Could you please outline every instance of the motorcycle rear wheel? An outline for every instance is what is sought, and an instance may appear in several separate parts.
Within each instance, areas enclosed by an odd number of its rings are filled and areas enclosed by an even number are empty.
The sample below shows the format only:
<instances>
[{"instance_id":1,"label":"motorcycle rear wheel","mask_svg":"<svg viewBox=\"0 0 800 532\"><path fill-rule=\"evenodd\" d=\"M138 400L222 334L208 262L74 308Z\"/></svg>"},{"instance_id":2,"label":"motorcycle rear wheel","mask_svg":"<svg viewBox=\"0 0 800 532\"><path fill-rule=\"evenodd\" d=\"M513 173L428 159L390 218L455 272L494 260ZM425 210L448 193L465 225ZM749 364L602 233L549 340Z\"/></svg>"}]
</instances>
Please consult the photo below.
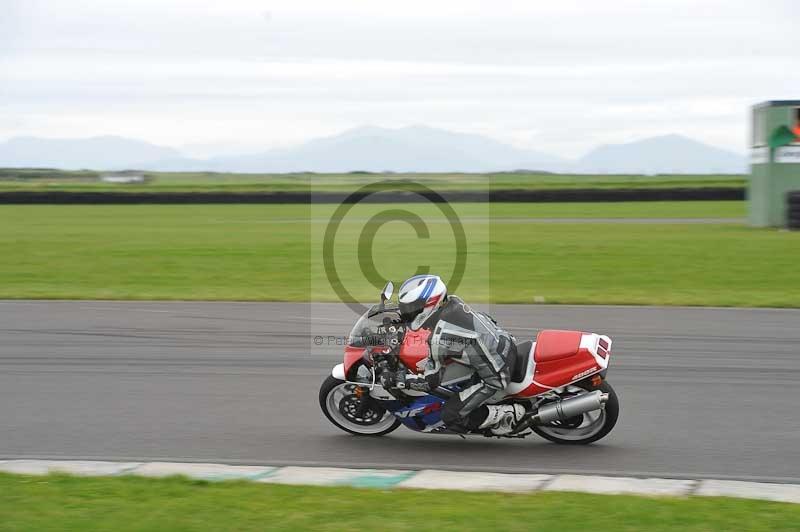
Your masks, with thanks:
<instances>
[{"instance_id":1,"label":"motorcycle rear wheel","mask_svg":"<svg viewBox=\"0 0 800 532\"><path fill-rule=\"evenodd\" d=\"M604 380L599 387L593 388L582 385L572 385L578 388L582 388L587 391L598 390L608 394L609 398L602 409L584 414L578 419L566 420L562 422L532 427L536 434L554 443L570 445L583 445L595 442L603 438L614 428L619 416L619 400L613 388Z\"/></svg>"},{"instance_id":2,"label":"motorcycle rear wheel","mask_svg":"<svg viewBox=\"0 0 800 532\"><path fill-rule=\"evenodd\" d=\"M382 436L391 432L398 428L403 423L386 410L382 412L372 407L368 407L367 411L359 418L354 415L348 407L354 403L354 391L357 385L349 384L332 376L328 376L321 386L319 393L319 401L321 409L330 422L342 430L351 434L363 436Z\"/></svg>"}]
</instances>

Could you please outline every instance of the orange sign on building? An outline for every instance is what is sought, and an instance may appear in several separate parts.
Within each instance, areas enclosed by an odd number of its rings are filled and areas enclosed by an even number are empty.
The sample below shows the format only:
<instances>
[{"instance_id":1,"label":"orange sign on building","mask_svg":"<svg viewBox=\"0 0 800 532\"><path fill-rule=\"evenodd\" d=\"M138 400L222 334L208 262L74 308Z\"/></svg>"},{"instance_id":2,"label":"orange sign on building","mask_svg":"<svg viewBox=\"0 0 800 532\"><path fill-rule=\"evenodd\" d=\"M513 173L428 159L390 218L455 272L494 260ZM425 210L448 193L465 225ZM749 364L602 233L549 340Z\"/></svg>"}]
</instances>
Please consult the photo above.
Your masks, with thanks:
<instances>
[{"instance_id":1,"label":"orange sign on building","mask_svg":"<svg viewBox=\"0 0 800 532\"><path fill-rule=\"evenodd\" d=\"M790 128L795 137L794 143L800 143L800 108L796 108L794 111L794 125Z\"/></svg>"}]
</instances>

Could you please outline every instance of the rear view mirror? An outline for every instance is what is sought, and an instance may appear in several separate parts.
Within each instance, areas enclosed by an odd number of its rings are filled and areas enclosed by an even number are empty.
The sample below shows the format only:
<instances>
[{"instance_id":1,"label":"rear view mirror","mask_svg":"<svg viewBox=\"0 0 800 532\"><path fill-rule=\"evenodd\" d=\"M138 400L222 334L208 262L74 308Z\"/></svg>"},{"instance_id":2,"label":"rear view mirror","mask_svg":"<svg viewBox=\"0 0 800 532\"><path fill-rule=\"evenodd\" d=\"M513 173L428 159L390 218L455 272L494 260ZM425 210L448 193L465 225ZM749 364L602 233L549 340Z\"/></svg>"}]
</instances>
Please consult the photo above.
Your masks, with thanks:
<instances>
[{"instance_id":1,"label":"rear view mirror","mask_svg":"<svg viewBox=\"0 0 800 532\"><path fill-rule=\"evenodd\" d=\"M390 300L393 294L394 286L392 282L388 281L384 287L381 296L381 301L384 302Z\"/></svg>"}]
</instances>

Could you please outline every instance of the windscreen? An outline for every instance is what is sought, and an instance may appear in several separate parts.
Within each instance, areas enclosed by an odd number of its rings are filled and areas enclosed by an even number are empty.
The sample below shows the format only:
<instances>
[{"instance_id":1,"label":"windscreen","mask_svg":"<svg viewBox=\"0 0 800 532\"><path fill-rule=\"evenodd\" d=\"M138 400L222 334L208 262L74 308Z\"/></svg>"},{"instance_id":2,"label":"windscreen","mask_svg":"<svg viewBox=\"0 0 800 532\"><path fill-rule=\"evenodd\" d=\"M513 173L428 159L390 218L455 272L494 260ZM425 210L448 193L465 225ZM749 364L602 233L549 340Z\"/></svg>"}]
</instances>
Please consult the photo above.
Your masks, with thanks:
<instances>
[{"instance_id":1,"label":"windscreen","mask_svg":"<svg viewBox=\"0 0 800 532\"><path fill-rule=\"evenodd\" d=\"M383 322L384 318L388 317L394 321L398 320L398 315L395 309L381 311L378 305L374 305L363 314L357 321L351 331L347 339L348 345L355 347L363 347L383 345L385 338L385 332Z\"/></svg>"}]
</instances>

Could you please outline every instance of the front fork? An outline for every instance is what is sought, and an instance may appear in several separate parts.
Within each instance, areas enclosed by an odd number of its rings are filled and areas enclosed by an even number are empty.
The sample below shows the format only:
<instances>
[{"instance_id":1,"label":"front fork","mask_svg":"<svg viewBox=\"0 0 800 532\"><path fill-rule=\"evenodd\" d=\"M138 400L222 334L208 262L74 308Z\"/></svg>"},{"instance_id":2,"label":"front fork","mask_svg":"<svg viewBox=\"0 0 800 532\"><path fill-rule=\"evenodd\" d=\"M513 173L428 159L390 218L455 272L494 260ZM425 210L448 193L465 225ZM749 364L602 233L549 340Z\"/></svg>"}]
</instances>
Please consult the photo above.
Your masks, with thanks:
<instances>
[{"instance_id":1,"label":"front fork","mask_svg":"<svg viewBox=\"0 0 800 532\"><path fill-rule=\"evenodd\" d=\"M356 385L353 394L358 400L357 415L362 418L370 406L374 408L382 408L379 404L370 397L368 388L363 386Z\"/></svg>"}]
</instances>

